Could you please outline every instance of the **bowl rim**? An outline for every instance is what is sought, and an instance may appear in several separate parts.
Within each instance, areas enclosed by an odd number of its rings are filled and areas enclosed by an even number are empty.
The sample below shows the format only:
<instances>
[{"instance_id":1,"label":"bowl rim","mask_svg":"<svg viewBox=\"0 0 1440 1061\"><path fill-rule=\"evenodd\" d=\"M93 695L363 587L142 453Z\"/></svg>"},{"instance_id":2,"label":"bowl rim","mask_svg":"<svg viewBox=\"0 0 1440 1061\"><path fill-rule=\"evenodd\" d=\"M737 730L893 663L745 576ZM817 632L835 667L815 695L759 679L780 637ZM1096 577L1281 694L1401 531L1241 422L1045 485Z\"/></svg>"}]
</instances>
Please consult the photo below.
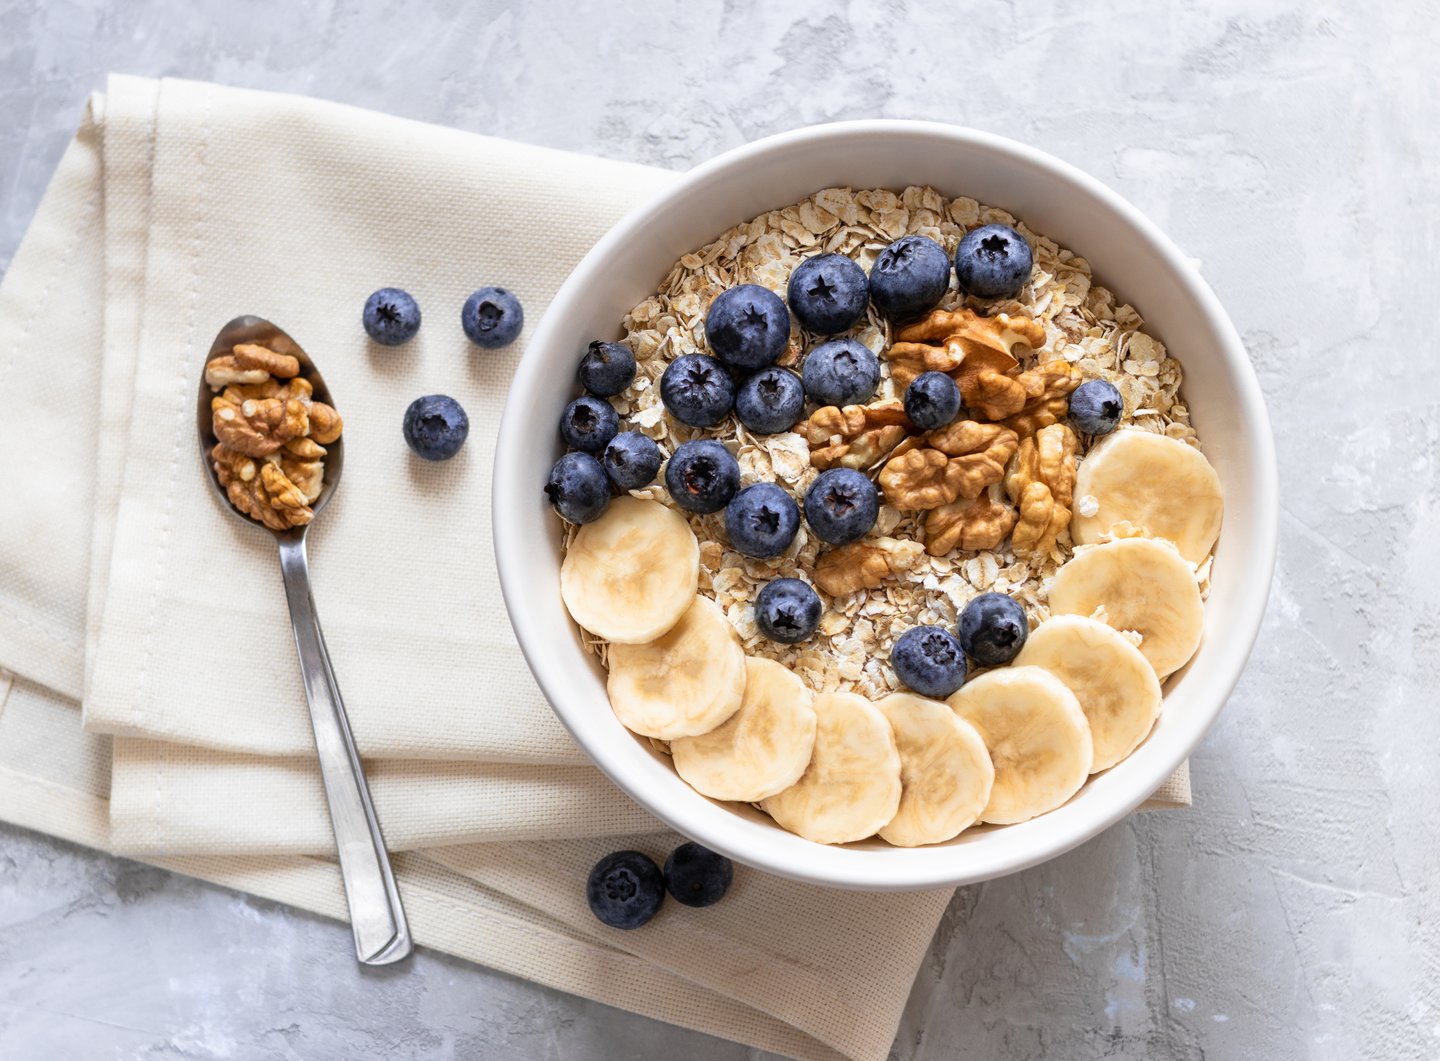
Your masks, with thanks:
<instances>
[{"instance_id":1,"label":"bowl rim","mask_svg":"<svg viewBox=\"0 0 1440 1061\"><path fill-rule=\"evenodd\" d=\"M832 887L885 891L951 887L993 879L1034 866L1075 848L1130 814L1195 752L1230 697L1249 659L1267 604L1275 565L1278 531L1278 473L1271 425L1257 377L1239 334L1211 288L1188 257L1140 210L1093 176L1047 152L994 133L940 122L899 119L865 119L807 126L761 138L722 153L677 176L674 181L630 210L583 255L556 293L517 366L499 426L492 480L492 528L496 565L508 615L524 657L554 713L598 768L631 798L672 829L745 864L789 878ZM1175 755L1158 758L1125 798L1112 797L1108 810L1092 814L1084 826L1019 853L956 854L949 860L911 861L904 873L880 858L789 860L764 850L740 849L711 825L711 814L678 811L610 762L606 749L591 746L561 706L551 659L524 603L532 588L521 582L520 563L510 563L528 543L518 506L493 504L497 496L527 496L503 439L525 437L525 432L509 429L523 395L544 384L538 352L555 343L567 308L589 274L623 245L639 237L647 219L715 179L761 156L800 149L823 141L900 135L934 139L1003 155L1016 164L1038 168L1103 202L1163 259L1216 333L1219 350L1238 386L1234 398L1255 437L1249 460L1261 503L1248 513L1254 539L1246 559L1252 590L1239 598L1227 618L1233 664L1225 675L1209 674L1202 722ZM716 805L716 815L734 813ZM815 844L817 851L838 850Z\"/></svg>"}]
</instances>

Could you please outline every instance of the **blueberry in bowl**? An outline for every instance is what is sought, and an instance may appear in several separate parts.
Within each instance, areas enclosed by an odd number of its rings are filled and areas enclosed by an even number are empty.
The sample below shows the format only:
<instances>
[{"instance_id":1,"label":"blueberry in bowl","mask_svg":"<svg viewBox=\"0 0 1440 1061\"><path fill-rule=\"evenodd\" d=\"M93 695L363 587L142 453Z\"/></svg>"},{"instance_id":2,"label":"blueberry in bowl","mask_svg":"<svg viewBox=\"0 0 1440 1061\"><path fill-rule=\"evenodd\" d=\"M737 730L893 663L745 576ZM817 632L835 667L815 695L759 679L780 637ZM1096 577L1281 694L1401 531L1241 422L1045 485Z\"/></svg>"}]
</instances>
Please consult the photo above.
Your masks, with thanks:
<instances>
[{"instance_id":1,"label":"blueberry in bowl","mask_svg":"<svg viewBox=\"0 0 1440 1061\"><path fill-rule=\"evenodd\" d=\"M1069 397L1069 417L1078 430L1088 435L1105 435L1114 431L1124 414L1124 401L1118 389L1106 380L1093 379L1084 381Z\"/></svg>"},{"instance_id":2,"label":"blueberry in bowl","mask_svg":"<svg viewBox=\"0 0 1440 1061\"><path fill-rule=\"evenodd\" d=\"M620 343L596 340L590 343L586 353L581 360L577 373L580 384L591 394L603 397L612 397L624 391L634 379L637 369L635 357L629 348Z\"/></svg>"},{"instance_id":3,"label":"blueberry in bowl","mask_svg":"<svg viewBox=\"0 0 1440 1061\"><path fill-rule=\"evenodd\" d=\"M619 489L627 491L639 489L653 482L663 461L662 453L654 441L640 432L628 431L618 433L605 448L602 459L604 470Z\"/></svg>"},{"instance_id":4,"label":"blueberry in bowl","mask_svg":"<svg viewBox=\"0 0 1440 1061\"><path fill-rule=\"evenodd\" d=\"M958 623L959 641L966 654L981 666L996 666L1008 663L1021 651L1028 637L1029 627L1023 606L1007 595L995 592L986 592L978 595L968 602L960 615Z\"/></svg>"},{"instance_id":5,"label":"blueberry in bowl","mask_svg":"<svg viewBox=\"0 0 1440 1061\"><path fill-rule=\"evenodd\" d=\"M767 288L754 284L744 284L727 289L716 297L708 309L705 320L706 339L712 353L728 366L743 372L752 372L774 363L785 350L790 334L790 315L783 300Z\"/></svg>"},{"instance_id":6,"label":"blueberry in bowl","mask_svg":"<svg viewBox=\"0 0 1440 1061\"><path fill-rule=\"evenodd\" d=\"M907 235L891 243L874 259L869 276L871 301L881 314L896 321L923 315L939 303L949 285L951 265L950 259L944 248L934 240L924 236Z\"/></svg>"},{"instance_id":7,"label":"blueberry in bowl","mask_svg":"<svg viewBox=\"0 0 1440 1061\"><path fill-rule=\"evenodd\" d=\"M899 680L920 695L937 699L948 697L964 684L967 673L965 654L958 639L941 626L917 626L905 631L896 641L891 651L890 662Z\"/></svg>"},{"instance_id":8,"label":"blueberry in bowl","mask_svg":"<svg viewBox=\"0 0 1440 1061\"><path fill-rule=\"evenodd\" d=\"M709 427L720 423L730 412L735 400L735 385L724 365L716 358L700 354L691 354L678 357L665 368L660 381L661 399L669 413L684 424L695 427Z\"/></svg>"},{"instance_id":9,"label":"blueberry in bowl","mask_svg":"<svg viewBox=\"0 0 1440 1061\"><path fill-rule=\"evenodd\" d=\"M879 496L875 485L861 472L842 467L829 469L819 474L806 492L804 503L804 513L807 522L821 540L836 545L845 544L863 537L873 527L878 516Z\"/></svg>"},{"instance_id":10,"label":"blueberry in bowl","mask_svg":"<svg viewBox=\"0 0 1440 1061\"><path fill-rule=\"evenodd\" d=\"M960 410L961 396L958 385L949 375L936 371L928 371L917 376L907 387L903 401L906 414L914 425L924 431L937 430L953 422Z\"/></svg>"},{"instance_id":11,"label":"blueberry in bowl","mask_svg":"<svg viewBox=\"0 0 1440 1061\"><path fill-rule=\"evenodd\" d=\"M675 503L685 510L699 514L718 512L726 506L739 489L740 469L735 457L719 442L704 439L688 441L678 446L666 465L664 475L666 487Z\"/></svg>"},{"instance_id":12,"label":"blueberry in bowl","mask_svg":"<svg viewBox=\"0 0 1440 1061\"><path fill-rule=\"evenodd\" d=\"M861 266L847 255L829 253L806 259L793 272L788 283L787 298L791 311L805 328L819 335L830 335L845 331L863 318L869 298L869 279Z\"/></svg>"},{"instance_id":13,"label":"blueberry in bowl","mask_svg":"<svg viewBox=\"0 0 1440 1061\"><path fill-rule=\"evenodd\" d=\"M803 383L806 394L815 404L843 406L866 402L873 396L880 381L880 367L878 358L869 348L853 338L839 338L822 343L807 354L803 367Z\"/></svg>"},{"instance_id":14,"label":"blueberry in bowl","mask_svg":"<svg viewBox=\"0 0 1440 1061\"><path fill-rule=\"evenodd\" d=\"M754 604L754 614L757 626L768 639L784 644L797 644L810 638L817 628L823 611L822 601L815 589L802 580L794 578L779 578L766 583L757 594Z\"/></svg>"},{"instance_id":15,"label":"blueberry in bowl","mask_svg":"<svg viewBox=\"0 0 1440 1061\"><path fill-rule=\"evenodd\" d=\"M594 454L602 452L619 431L619 418L614 408L606 400L586 395L572 401L565 407L560 424L560 433L566 444L572 448Z\"/></svg>"},{"instance_id":16,"label":"blueberry in bowl","mask_svg":"<svg viewBox=\"0 0 1440 1061\"><path fill-rule=\"evenodd\" d=\"M1031 277L1033 254L1028 243L1018 231L1008 225L988 224L971 230L962 237L955 254L955 272L960 289L967 294L989 299L1016 297Z\"/></svg>"},{"instance_id":17,"label":"blueberry in bowl","mask_svg":"<svg viewBox=\"0 0 1440 1061\"><path fill-rule=\"evenodd\" d=\"M761 558L780 556L789 546L799 529L800 517L798 506L786 491L773 483L756 483L738 492L727 504L725 510L725 524L732 546L746 556Z\"/></svg>"},{"instance_id":18,"label":"blueberry in bowl","mask_svg":"<svg viewBox=\"0 0 1440 1061\"><path fill-rule=\"evenodd\" d=\"M775 365L761 370L745 380L736 391L735 412L741 423L752 432L758 434L772 434L790 430L803 417L805 398L804 386L800 377L790 370Z\"/></svg>"},{"instance_id":19,"label":"blueberry in bowl","mask_svg":"<svg viewBox=\"0 0 1440 1061\"><path fill-rule=\"evenodd\" d=\"M601 462L588 453L572 452L562 456L552 468L544 488L545 496L558 514L568 522L582 524L593 522L603 515L611 500L610 481Z\"/></svg>"}]
</instances>

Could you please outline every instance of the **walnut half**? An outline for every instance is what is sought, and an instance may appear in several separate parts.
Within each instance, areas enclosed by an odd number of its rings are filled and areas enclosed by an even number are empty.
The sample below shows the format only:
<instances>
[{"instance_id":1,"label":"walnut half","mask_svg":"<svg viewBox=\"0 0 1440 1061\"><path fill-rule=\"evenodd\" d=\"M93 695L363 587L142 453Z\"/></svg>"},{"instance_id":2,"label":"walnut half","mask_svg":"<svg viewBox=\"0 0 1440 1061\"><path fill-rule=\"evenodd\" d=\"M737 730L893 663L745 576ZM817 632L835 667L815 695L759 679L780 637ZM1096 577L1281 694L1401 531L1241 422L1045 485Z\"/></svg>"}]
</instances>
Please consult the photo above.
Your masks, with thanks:
<instances>
[{"instance_id":1,"label":"walnut half","mask_svg":"<svg viewBox=\"0 0 1440 1061\"><path fill-rule=\"evenodd\" d=\"M854 405L842 407L828 406L817 409L804 424L803 433L811 449L811 463L818 471L840 466L863 471L871 467L893 451L914 429L907 417L901 402L892 400L866 406Z\"/></svg>"},{"instance_id":2,"label":"walnut half","mask_svg":"<svg viewBox=\"0 0 1440 1061\"><path fill-rule=\"evenodd\" d=\"M1008 496L1019 506L1019 516L1013 532L1012 546L1016 555L1022 557L1044 557L1055 549L1058 537L1070 524L1076 469L1077 438L1070 427L1056 422L1021 442L1006 474L1005 485Z\"/></svg>"},{"instance_id":3,"label":"walnut half","mask_svg":"<svg viewBox=\"0 0 1440 1061\"><path fill-rule=\"evenodd\" d=\"M855 542L832 549L820 556L815 566L814 583L831 596L842 596L863 589L877 588L888 577L913 569L919 561L923 550L918 542L882 537Z\"/></svg>"},{"instance_id":4,"label":"walnut half","mask_svg":"<svg viewBox=\"0 0 1440 1061\"><path fill-rule=\"evenodd\" d=\"M935 556L943 556L955 549L970 550L996 549L1016 525L1017 515L1014 509L993 497L988 492L976 498L945 505L930 511L926 517L923 529L926 551Z\"/></svg>"},{"instance_id":5,"label":"walnut half","mask_svg":"<svg viewBox=\"0 0 1440 1061\"><path fill-rule=\"evenodd\" d=\"M879 482L889 503L902 510L928 510L952 503L960 498L971 499L977 497L990 485L1000 481L1018 442L1014 433L998 425L965 420L955 422L918 440L916 447L891 458L879 474Z\"/></svg>"}]
</instances>

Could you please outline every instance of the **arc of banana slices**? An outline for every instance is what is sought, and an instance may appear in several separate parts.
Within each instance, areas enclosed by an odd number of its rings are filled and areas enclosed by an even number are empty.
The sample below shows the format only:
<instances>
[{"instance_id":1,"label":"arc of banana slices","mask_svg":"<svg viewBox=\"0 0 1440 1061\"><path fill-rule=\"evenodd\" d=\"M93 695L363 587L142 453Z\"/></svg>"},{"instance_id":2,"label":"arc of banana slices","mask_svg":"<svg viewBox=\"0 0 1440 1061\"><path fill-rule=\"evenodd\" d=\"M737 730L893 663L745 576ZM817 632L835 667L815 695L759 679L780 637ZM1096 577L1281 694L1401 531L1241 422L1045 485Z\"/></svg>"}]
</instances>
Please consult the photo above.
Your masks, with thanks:
<instances>
[{"instance_id":1,"label":"arc of banana slices","mask_svg":"<svg viewBox=\"0 0 1440 1061\"><path fill-rule=\"evenodd\" d=\"M764 809L784 828L814 842L830 844L846 843L872 836L894 818L901 799L901 764L894 734L884 715L859 694L838 692L817 695L813 700L818 727L811 761L798 782L763 802Z\"/></svg>"},{"instance_id":2,"label":"arc of banana slices","mask_svg":"<svg viewBox=\"0 0 1440 1061\"><path fill-rule=\"evenodd\" d=\"M901 798L895 817L878 832L881 838L897 846L917 846L942 842L953 838L977 820L990 799L995 773L987 748L979 733L947 704L905 693L894 693L874 705L886 717L895 735L901 766Z\"/></svg>"},{"instance_id":3,"label":"arc of banana slices","mask_svg":"<svg viewBox=\"0 0 1440 1061\"><path fill-rule=\"evenodd\" d=\"M1133 630L1143 635L1139 649L1161 680L1185 664L1198 648L1203 629L1204 609L1192 567L1169 542L1146 538L1124 538L1078 550L1053 578L1049 599L1051 613L1095 616L1098 608L1104 621L1117 630Z\"/></svg>"},{"instance_id":4,"label":"arc of banana slices","mask_svg":"<svg viewBox=\"0 0 1440 1061\"><path fill-rule=\"evenodd\" d=\"M654 640L671 629L690 606L698 587L699 543L683 516L658 502L624 496L614 499L599 520L581 527L566 553L561 570L561 595L573 619L583 628L615 644L643 644Z\"/></svg>"},{"instance_id":5,"label":"arc of banana slices","mask_svg":"<svg viewBox=\"0 0 1440 1061\"><path fill-rule=\"evenodd\" d=\"M751 657L745 660L746 676L741 706L727 721L706 734L673 740L670 749L675 768L682 778L700 793L718 800L757 802L787 789L799 780L810 761L816 738L817 723L811 693L799 676L773 660Z\"/></svg>"},{"instance_id":6,"label":"arc of banana slices","mask_svg":"<svg viewBox=\"0 0 1440 1061\"><path fill-rule=\"evenodd\" d=\"M1155 672L1138 648L1126 637L1105 623L1080 615L1056 615L1040 624L1030 635L1014 662L1015 666L1039 666L1057 677L1074 693L1089 723L1094 752L1091 773L1105 770L1125 759L1149 734L1162 708L1162 690Z\"/></svg>"},{"instance_id":7,"label":"arc of banana slices","mask_svg":"<svg viewBox=\"0 0 1440 1061\"><path fill-rule=\"evenodd\" d=\"M1166 539L1174 543L1183 557L1194 565L1202 562L1212 549L1220 531L1223 509L1223 493L1218 475L1201 451L1177 439L1134 428L1117 431L1095 447L1079 465L1074 493L1076 498L1094 497L1096 506L1088 517L1077 504L1070 528L1076 544L1096 544L1123 521L1143 530L1143 536Z\"/></svg>"},{"instance_id":8,"label":"arc of banana slices","mask_svg":"<svg viewBox=\"0 0 1440 1061\"><path fill-rule=\"evenodd\" d=\"M1074 694L1055 676L1035 666L1013 666L981 674L948 698L949 705L981 734L994 766L994 781L988 802L979 819L991 824L1011 824L1025 821L1061 806L1082 787L1091 770L1093 751L1088 722Z\"/></svg>"},{"instance_id":9,"label":"arc of banana slices","mask_svg":"<svg viewBox=\"0 0 1440 1061\"><path fill-rule=\"evenodd\" d=\"M658 639L643 645L612 644L609 653L608 693L615 715L628 729L640 735L668 740L706 733L721 725L741 707L746 681L745 656L738 637L719 605L704 596L691 596L691 604L676 624Z\"/></svg>"}]
</instances>

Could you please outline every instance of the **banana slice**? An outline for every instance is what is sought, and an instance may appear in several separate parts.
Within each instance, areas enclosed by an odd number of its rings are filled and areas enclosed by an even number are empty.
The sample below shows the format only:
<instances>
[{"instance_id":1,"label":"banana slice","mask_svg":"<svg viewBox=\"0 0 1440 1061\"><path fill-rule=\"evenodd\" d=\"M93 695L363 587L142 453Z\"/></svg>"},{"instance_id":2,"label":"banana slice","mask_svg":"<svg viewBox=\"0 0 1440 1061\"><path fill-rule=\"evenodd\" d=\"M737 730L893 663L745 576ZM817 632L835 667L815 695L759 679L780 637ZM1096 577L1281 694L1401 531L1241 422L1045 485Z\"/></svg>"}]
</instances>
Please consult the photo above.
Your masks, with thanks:
<instances>
[{"instance_id":1,"label":"banana slice","mask_svg":"<svg viewBox=\"0 0 1440 1061\"><path fill-rule=\"evenodd\" d=\"M1133 630L1142 635L1140 650L1162 680L1185 664L1198 648L1203 628L1203 605L1191 566L1168 542L1145 538L1126 538L1078 550L1053 578L1049 598L1051 613L1099 617L1116 630Z\"/></svg>"},{"instance_id":2,"label":"banana slice","mask_svg":"<svg viewBox=\"0 0 1440 1061\"><path fill-rule=\"evenodd\" d=\"M796 784L810 761L818 727L810 692L801 679L783 665L768 659L747 657L744 694L739 710L720 726L705 734L671 741L670 749L676 770L685 781L702 794L718 800L758 802Z\"/></svg>"},{"instance_id":3,"label":"banana slice","mask_svg":"<svg viewBox=\"0 0 1440 1061\"><path fill-rule=\"evenodd\" d=\"M988 802L979 820L996 825L1022 822L1061 806L1082 787L1090 772L1093 752L1088 722L1074 694L1057 677L1035 666L1013 666L980 674L948 699L952 708L981 734L994 765L994 782Z\"/></svg>"},{"instance_id":4,"label":"banana slice","mask_svg":"<svg viewBox=\"0 0 1440 1061\"><path fill-rule=\"evenodd\" d=\"M1014 662L1015 666L1038 666L1055 675L1074 693L1089 723L1094 751L1091 773L1105 770L1125 759L1149 733L1161 709L1162 693L1157 676L1141 652L1127 638L1105 623L1079 615L1057 615L1040 624L1029 636Z\"/></svg>"},{"instance_id":5,"label":"banana slice","mask_svg":"<svg viewBox=\"0 0 1440 1061\"><path fill-rule=\"evenodd\" d=\"M895 816L901 797L901 764L894 735L885 717L863 697L852 693L829 693L816 696L813 704L817 720L816 738L810 763L797 783L764 801L763 807L781 827L817 843L836 844L863 839L876 833Z\"/></svg>"},{"instance_id":6,"label":"banana slice","mask_svg":"<svg viewBox=\"0 0 1440 1061\"><path fill-rule=\"evenodd\" d=\"M1202 452L1181 441L1139 429L1127 429L1115 433L1095 447L1079 464L1074 495L1077 499L1094 498L1094 512L1084 516L1085 505L1077 503L1070 529L1076 544L1094 544L1124 521L1143 532L1143 536L1171 540L1192 565L1202 562L1214 546L1221 525L1223 502L1220 479Z\"/></svg>"},{"instance_id":7,"label":"banana slice","mask_svg":"<svg viewBox=\"0 0 1440 1061\"><path fill-rule=\"evenodd\" d=\"M667 740L706 733L721 725L740 709L746 682L745 656L738 637L720 606L703 596L691 596L691 605L667 633L644 645L612 644L609 653L608 693L615 715L626 727L637 734Z\"/></svg>"},{"instance_id":8,"label":"banana slice","mask_svg":"<svg viewBox=\"0 0 1440 1061\"><path fill-rule=\"evenodd\" d=\"M895 735L900 758L902 794L896 816L878 833L882 839L897 846L917 846L948 841L975 822L988 803L995 775L984 741L974 727L960 718L947 704L905 693L897 693L880 700L875 706L889 722Z\"/></svg>"},{"instance_id":9,"label":"banana slice","mask_svg":"<svg viewBox=\"0 0 1440 1061\"><path fill-rule=\"evenodd\" d=\"M690 606L698 587L699 555L698 541L683 516L658 502L625 496L614 499L599 520L581 527L567 551L561 569L561 595L573 619L586 630L615 644L643 644L654 640L671 629Z\"/></svg>"}]
</instances>

